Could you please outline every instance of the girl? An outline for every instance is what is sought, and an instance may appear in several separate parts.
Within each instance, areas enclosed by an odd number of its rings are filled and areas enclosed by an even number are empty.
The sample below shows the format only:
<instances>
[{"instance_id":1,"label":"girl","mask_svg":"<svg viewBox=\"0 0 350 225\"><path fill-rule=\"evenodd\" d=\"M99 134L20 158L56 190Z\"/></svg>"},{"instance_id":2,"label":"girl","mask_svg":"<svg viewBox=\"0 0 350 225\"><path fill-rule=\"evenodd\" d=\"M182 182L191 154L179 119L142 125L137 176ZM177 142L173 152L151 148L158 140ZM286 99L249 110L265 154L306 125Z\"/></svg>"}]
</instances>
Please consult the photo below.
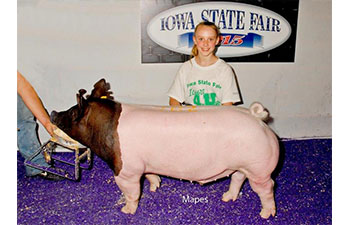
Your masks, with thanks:
<instances>
[{"instance_id":1,"label":"girl","mask_svg":"<svg viewBox=\"0 0 350 225\"><path fill-rule=\"evenodd\" d=\"M238 91L234 74L232 68L224 61L215 55L216 47L220 41L219 30L215 24L210 22L201 22L196 26L193 38L194 44L192 51L191 59L185 62L178 71L175 79L167 95L170 97L169 104L173 106L182 104L199 105L231 105L240 101L240 97Z\"/></svg>"}]
</instances>

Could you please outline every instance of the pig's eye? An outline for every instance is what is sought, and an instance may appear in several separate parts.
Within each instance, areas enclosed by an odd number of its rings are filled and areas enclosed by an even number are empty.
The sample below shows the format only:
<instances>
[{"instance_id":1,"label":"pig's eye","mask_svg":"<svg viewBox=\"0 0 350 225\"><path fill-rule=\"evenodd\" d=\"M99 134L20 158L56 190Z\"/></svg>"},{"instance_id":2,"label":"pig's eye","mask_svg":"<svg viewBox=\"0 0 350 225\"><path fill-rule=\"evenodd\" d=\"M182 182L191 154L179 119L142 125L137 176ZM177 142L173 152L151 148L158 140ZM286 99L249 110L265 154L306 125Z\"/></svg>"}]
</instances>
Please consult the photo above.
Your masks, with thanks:
<instances>
[{"instance_id":1,"label":"pig's eye","mask_svg":"<svg viewBox=\"0 0 350 225\"><path fill-rule=\"evenodd\" d=\"M76 110L73 110L69 112L69 115L72 120L76 120L78 116L78 112L77 114Z\"/></svg>"}]
</instances>

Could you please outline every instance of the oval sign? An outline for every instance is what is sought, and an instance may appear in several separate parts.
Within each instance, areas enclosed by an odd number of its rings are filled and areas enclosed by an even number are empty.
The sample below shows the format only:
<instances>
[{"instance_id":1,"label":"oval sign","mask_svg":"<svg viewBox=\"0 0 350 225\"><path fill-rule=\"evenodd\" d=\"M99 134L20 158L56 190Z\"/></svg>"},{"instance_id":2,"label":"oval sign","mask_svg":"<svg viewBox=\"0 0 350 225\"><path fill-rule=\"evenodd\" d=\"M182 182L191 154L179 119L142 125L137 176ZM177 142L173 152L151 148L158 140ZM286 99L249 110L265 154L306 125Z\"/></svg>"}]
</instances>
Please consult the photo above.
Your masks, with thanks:
<instances>
[{"instance_id":1,"label":"oval sign","mask_svg":"<svg viewBox=\"0 0 350 225\"><path fill-rule=\"evenodd\" d=\"M287 20L280 15L274 12L264 8L241 3L229 2L203 2L199 3L188 4L169 9L158 14L150 21L147 27L147 32L150 38L159 45L172 51L188 55L190 55L193 44L193 33L196 25L203 21L209 21L214 23L220 28L221 38L220 46L215 54L220 57L234 57L251 55L267 51L277 47L285 42L289 37L291 33L291 27Z\"/></svg>"}]
</instances>

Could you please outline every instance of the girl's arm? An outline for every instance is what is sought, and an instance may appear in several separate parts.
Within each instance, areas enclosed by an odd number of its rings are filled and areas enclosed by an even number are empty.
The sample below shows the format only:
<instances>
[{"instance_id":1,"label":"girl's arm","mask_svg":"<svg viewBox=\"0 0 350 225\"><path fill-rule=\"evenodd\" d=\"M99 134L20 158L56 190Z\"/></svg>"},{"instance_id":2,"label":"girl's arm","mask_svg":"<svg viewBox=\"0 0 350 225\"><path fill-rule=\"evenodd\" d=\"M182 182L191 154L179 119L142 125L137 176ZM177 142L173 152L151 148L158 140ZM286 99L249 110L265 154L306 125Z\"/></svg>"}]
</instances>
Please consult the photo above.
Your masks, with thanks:
<instances>
[{"instance_id":1,"label":"girl's arm","mask_svg":"<svg viewBox=\"0 0 350 225\"><path fill-rule=\"evenodd\" d=\"M170 97L169 101L169 105L172 106L181 106L180 102L179 102L175 99L171 97Z\"/></svg>"},{"instance_id":2,"label":"girl's arm","mask_svg":"<svg viewBox=\"0 0 350 225\"><path fill-rule=\"evenodd\" d=\"M30 83L25 79L21 73L17 71L17 93L22 97L23 101L28 108L39 121L45 128L51 136L53 135L53 131L56 126L51 123L50 120L49 116L44 108L44 107L36 92Z\"/></svg>"}]
</instances>

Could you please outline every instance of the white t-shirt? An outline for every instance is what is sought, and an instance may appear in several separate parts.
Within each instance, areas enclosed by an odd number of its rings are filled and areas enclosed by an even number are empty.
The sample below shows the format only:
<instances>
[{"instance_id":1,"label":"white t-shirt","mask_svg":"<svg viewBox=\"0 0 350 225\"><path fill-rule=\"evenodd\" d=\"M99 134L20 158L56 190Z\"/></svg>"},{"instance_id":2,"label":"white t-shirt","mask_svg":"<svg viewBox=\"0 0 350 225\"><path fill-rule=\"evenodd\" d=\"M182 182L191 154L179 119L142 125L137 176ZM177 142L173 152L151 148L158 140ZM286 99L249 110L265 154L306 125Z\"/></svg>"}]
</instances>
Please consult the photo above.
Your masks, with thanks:
<instances>
[{"instance_id":1,"label":"white t-shirt","mask_svg":"<svg viewBox=\"0 0 350 225\"><path fill-rule=\"evenodd\" d=\"M239 102L240 98L236 82L232 68L222 59L218 59L217 62L212 65L205 67L200 66L196 63L195 58L193 58L185 62L180 68L171 87L168 92L168 96L173 98L182 103L184 102L188 104L197 105L220 105L229 102Z\"/></svg>"}]
</instances>

